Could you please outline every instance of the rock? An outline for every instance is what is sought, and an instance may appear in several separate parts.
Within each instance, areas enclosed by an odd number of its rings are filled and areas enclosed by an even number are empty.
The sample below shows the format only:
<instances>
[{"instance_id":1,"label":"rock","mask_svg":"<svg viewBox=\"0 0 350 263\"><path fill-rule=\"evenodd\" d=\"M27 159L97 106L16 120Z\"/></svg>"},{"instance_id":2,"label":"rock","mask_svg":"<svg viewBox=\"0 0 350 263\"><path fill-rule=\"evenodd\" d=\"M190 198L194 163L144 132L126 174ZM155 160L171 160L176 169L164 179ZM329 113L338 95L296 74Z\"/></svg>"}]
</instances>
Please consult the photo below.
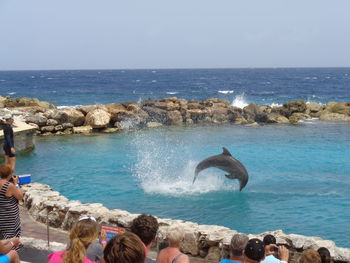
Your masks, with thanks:
<instances>
[{"instance_id":1,"label":"rock","mask_svg":"<svg viewBox=\"0 0 350 263\"><path fill-rule=\"evenodd\" d=\"M110 128L105 128L102 130L101 131L101 132L106 133L114 133L119 131L121 129L117 128L113 128L109 127Z\"/></svg>"},{"instance_id":2,"label":"rock","mask_svg":"<svg viewBox=\"0 0 350 263\"><path fill-rule=\"evenodd\" d=\"M208 261L214 261L216 262L220 260L221 252L220 248L215 246L214 247L210 247L208 251L208 253L205 258Z\"/></svg>"},{"instance_id":3,"label":"rock","mask_svg":"<svg viewBox=\"0 0 350 263\"><path fill-rule=\"evenodd\" d=\"M284 116L277 113L271 112L273 113L267 114L267 118L266 123L278 123L287 124L289 123L289 119Z\"/></svg>"},{"instance_id":4,"label":"rock","mask_svg":"<svg viewBox=\"0 0 350 263\"><path fill-rule=\"evenodd\" d=\"M283 110L284 116L289 117L294 113L296 112L305 113L305 112L307 108L306 104L304 100L298 100L296 101L288 102L283 104Z\"/></svg>"},{"instance_id":5,"label":"rock","mask_svg":"<svg viewBox=\"0 0 350 263\"><path fill-rule=\"evenodd\" d=\"M323 112L322 112L319 118L323 121L350 121L350 116L343 114L336 113L332 113L325 111Z\"/></svg>"},{"instance_id":6,"label":"rock","mask_svg":"<svg viewBox=\"0 0 350 263\"><path fill-rule=\"evenodd\" d=\"M108 104L104 106L108 107L107 108L107 112L110 113L111 117L111 122L113 123L117 121L121 121L120 116L118 116L122 113L126 112L127 110L125 106L121 104Z\"/></svg>"},{"instance_id":7,"label":"rock","mask_svg":"<svg viewBox=\"0 0 350 263\"><path fill-rule=\"evenodd\" d=\"M325 109L325 105L313 102L309 102L311 103L307 103L306 106L307 107L305 113L311 116L312 117L318 117L320 116L320 112L324 110Z\"/></svg>"},{"instance_id":8,"label":"rock","mask_svg":"<svg viewBox=\"0 0 350 263\"><path fill-rule=\"evenodd\" d=\"M48 119L46 123L47 126L54 126L58 125L58 122L56 120L52 119Z\"/></svg>"},{"instance_id":9,"label":"rock","mask_svg":"<svg viewBox=\"0 0 350 263\"><path fill-rule=\"evenodd\" d=\"M55 131L55 126L45 126L41 127L41 132L43 133L47 132L51 132Z\"/></svg>"},{"instance_id":10,"label":"rock","mask_svg":"<svg viewBox=\"0 0 350 263\"><path fill-rule=\"evenodd\" d=\"M62 125L63 129L72 128L75 126L71 123L62 123Z\"/></svg>"},{"instance_id":11,"label":"rock","mask_svg":"<svg viewBox=\"0 0 350 263\"><path fill-rule=\"evenodd\" d=\"M103 128L108 126L111 119L111 114L101 109L97 109L90 112L86 115L86 120L85 125L89 125L93 128Z\"/></svg>"},{"instance_id":12,"label":"rock","mask_svg":"<svg viewBox=\"0 0 350 263\"><path fill-rule=\"evenodd\" d=\"M194 123L202 122L205 118L206 116L206 112L200 109L189 109L186 111L186 115L187 113L189 117L186 119L191 119L193 122ZM187 123L187 120L186 121Z\"/></svg>"},{"instance_id":13,"label":"rock","mask_svg":"<svg viewBox=\"0 0 350 263\"><path fill-rule=\"evenodd\" d=\"M146 124L147 128L154 128L163 126L163 124L158 122L149 122Z\"/></svg>"},{"instance_id":14,"label":"rock","mask_svg":"<svg viewBox=\"0 0 350 263\"><path fill-rule=\"evenodd\" d=\"M80 111L85 115L86 115L90 112L97 109L101 109L108 112L108 109L106 105L88 105L84 106L81 106L76 109Z\"/></svg>"},{"instance_id":15,"label":"rock","mask_svg":"<svg viewBox=\"0 0 350 263\"><path fill-rule=\"evenodd\" d=\"M4 106L5 107L11 108L18 107L29 107L36 106L41 107L47 109L52 109L56 108L55 106L47 102L41 101L37 100L39 99L32 98L28 98L25 97L21 98L6 98L6 99L2 101L2 103Z\"/></svg>"},{"instance_id":16,"label":"rock","mask_svg":"<svg viewBox=\"0 0 350 263\"><path fill-rule=\"evenodd\" d=\"M243 108L243 117L250 123L252 123L256 121L255 119L256 115L264 113L263 112L263 111L258 104L249 104L249 105Z\"/></svg>"},{"instance_id":17,"label":"rock","mask_svg":"<svg viewBox=\"0 0 350 263\"><path fill-rule=\"evenodd\" d=\"M34 123L38 125L39 126L43 126L47 124L47 119L42 113L38 113L33 115L32 114L26 115L24 118L26 123Z\"/></svg>"},{"instance_id":18,"label":"rock","mask_svg":"<svg viewBox=\"0 0 350 263\"><path fill-rule=\"evenodd\" d=\"M204 109L204 106L200 104L201 103L194 101L190 101L192 102L188 102L187 107L188 110L191 110L202 109L200 110Z\"/></svg>"},{"instance_id":19,"label":"rock","mask_svg":"<svg viewBox=\"0 0 350 263\"><path fill-rule=\"evenodd\" d=\"M225 123L229 121L228 109L225 104L220 106L213 106L206 109L207 113L211 119L213 123Z\"/></svg>"},{"instance_id":20,"label":"rock","mask_svg":"<svg viewBox=\"0 0 350 263\"><path fill-rule=\"evenodd\" d=\"M48 118L56 120L59 124L67 123L71 123L75 126L80 126L84 123L85 119L83 113L73 108L63 108L63 109L48 111L45 114Z\"/></svg>"},{"instance_id":21,"label":"rock","mask_svg":"<svg viewBox=\"0 0 350 263\"><path fill-rule=\"evenodd\" d=\"M215 98L210 98L212 99L207 99L202 101L202 105L204 105L206 107L225 107L227 108L229 106L230 102L228 100Z\"/></svg>"},{"instance_id":22,"label":"rock","mask_svg":"<svg viewBox=\"0 0 350 263\"><path fill-rule=\"evenodd\" d=\"M64 129L63 125L56 125L55 128L56 131L60 131L64 130Z\"/></svg>"},{"instance_id":23,"label":"rock","mask_svg":"<svg viewBox=\"0 0 350 263\"><path fill-rule=\"evenodd\" d=\"M328 102L326 106L326 111L331 112L329 113L334 113L341 114L349 116L350 114L350 102L338 102L340 103L334 102Z\"/></svg>"},{"instance_id":24,"label":"rock","mask_svg":"<svg viewBox=\"0 0 350 263\"><path fill-rule=\"evenodd\" d=\"M167 114L167 119L166 123L170 125L178 125L183 123L183 120L182 115L179 110L174 110L172 111L168 111Z\"/></svg>"},{"instance_id":25,"label":"rock","mask_svg":"<svg viewBox=\"0 0 350 263\"><path fill-rule=\"evenodd\" d=\"M149 121L154 122L166 123L167 117L167 111L165 110L153 107L150 107L146 106L142 108L149 116Z\"/></svg>"},{"instance_id":26,"label":"rock","mask_svg":"<svg viewBox=\"0 0 350 263\"><path fill-rule=\"evenodd\" d=\"M87 134L91 132L92 131L92 127L88 125L86 126L73 127L73 133L76 134Z\"/></svg>"},{"instance_id":27,"label":"rock","mask_svg":"<svg viewBox=\"0 0 350 263\"><path fill-rule=\"evenodd\" d=\"M166 101L164 102L160 101L156 101L154 105L154 107L168 111L171 111L180 110L180 105L178 104L173 103L175 102L170 101Z\"/></svg>"}]
</instances>

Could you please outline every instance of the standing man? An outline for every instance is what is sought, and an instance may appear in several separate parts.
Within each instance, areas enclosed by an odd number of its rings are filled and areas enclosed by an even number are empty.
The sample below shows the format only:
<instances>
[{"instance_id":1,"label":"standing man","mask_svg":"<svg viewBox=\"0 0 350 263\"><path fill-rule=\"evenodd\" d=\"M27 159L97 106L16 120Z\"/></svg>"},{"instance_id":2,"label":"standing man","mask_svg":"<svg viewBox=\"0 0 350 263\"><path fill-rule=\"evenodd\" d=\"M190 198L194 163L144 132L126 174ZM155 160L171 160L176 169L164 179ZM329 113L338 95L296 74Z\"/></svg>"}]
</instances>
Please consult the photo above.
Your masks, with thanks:
<instances>
[{"instance_id":1,"label":"standing man","mask_svg":"<svg viewBox=\"0 0 350 263\"><path fill-rule=\"evenodd\" d=\"M4 139L4 144L3 148L5 153L5 163L11 167L13 172L15 171L16 161L16 151L14 147L14 137L13 132L12 125L14 121L12 115L6 115L5 118L5 124L3 125Z\"/></svg>"}]
</instances>

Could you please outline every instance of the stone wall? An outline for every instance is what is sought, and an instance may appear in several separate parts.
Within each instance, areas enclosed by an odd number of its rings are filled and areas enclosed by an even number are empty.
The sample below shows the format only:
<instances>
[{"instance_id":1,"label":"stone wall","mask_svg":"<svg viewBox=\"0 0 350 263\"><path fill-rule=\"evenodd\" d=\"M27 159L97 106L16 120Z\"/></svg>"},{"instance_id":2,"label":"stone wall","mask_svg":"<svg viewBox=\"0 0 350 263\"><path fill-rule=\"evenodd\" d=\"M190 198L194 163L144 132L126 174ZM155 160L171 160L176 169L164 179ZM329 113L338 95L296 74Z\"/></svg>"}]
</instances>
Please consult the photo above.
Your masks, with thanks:
<instances>
[{"instance_id":1,"label":"stone wall","mask_svg":"<svg viewBox=\"0 0 350 263\"><path fill-rule=\"evenodd\" d=\"M212 98L201 101L187 100L173 97L156 100L149 99L136 103L132 102L101 105L89 105L76 108L72 107L58 108L49 103L27 98L4 98L0 104L0 118L3 111L11 111L17 118L35 127L40 135L62 135L76 133L105 132L109 133L131 128L156 127L164 125L188 125L200 123L220 124L224 123L241 124L297 124L301 119L318 118L323 121L350 121L350 102L330 102L326 104L310 103L300 100L285 103L281 106L274 107L255 104L250 104L242 109L231 105L228 100ZM6 107L1 110L1 106Z\"/></svg>"},{"instance_id":2,"label":"stone wall","mask_svg":"<svg viewBox=\"0 0 350 263\"><path fill-rule=\"evenodd\" d=\"M132 221L139 214L132 214L126 211L117 209L111 210L98 203L90 204L84 204L79 201L72 201L63 196L58 192L53 190L47 185L37 183L33 183L28 185L23 186L25 193L24 204L33 218L38 221L63 230L69 230L73 223L80 217L84 215L94 216L100 224L129 228ZM157 237L157 243L161 242L164 238L167 227L173 224L179 224L185 231L185 240L182 246L182 251L192 256L197 257L204 258L209 261L216 261L227 256L230 240L233 235L236 231L225 227L214 225L200 225L196 223L179 220L157 218L160 225L160 227ZM324 240L318 237L311 237L293 234L285 234L281 229L273 232L268 232L275 236L278 244L284 244L290 248L291 256L290 262L295 262L301 252L306 249L311 248L317 249L320 247L325 247L329 249L333 258L338 262L346 262L350 261L350 249L336 247L334 241ZM250 238L256 237L261 239L268 233L262 233L257 235L249 234Z\"/></svg>"}]
</instances>

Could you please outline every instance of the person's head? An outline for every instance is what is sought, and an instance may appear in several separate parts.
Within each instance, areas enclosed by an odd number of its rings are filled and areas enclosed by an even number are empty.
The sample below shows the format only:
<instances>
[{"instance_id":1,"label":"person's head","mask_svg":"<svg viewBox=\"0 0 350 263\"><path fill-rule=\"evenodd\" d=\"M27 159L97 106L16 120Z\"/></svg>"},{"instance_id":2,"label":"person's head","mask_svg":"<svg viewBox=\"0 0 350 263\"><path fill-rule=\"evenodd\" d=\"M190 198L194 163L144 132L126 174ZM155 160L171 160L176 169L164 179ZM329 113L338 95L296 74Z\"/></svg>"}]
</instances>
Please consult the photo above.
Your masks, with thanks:
<instances>
[{"instance_id":1,"label":"person's head","mask_svg":"<svg viewBox=\"0 0 350 263\"><path fill-rule=\"evenodd\" d=\"M6 122L6 123L11 124L13 124L14 120L12 115L10 114L9 114L4 117L4 118Z\"/></svg>"},{"instance_id":2,"label":"person's head","mask_svg":"<svg viewBox=\"0 0 350 263\"><path fill-rule=\"evenodd\" d=\"M173 246L180 247L180 243L184 240L185 234L182 228L178 225L172 225L167 229L166 238L168 241L170 246Z\"/></svg>"},{"instance_id":3,"label":"person's head","mask_svg":"<svg viewBox=\"0 0 350 263\"><path fill-rule=\"evenodd\" d=\"M83 262L84 258L86 254L86 249L93 241L97 239L99 230L99 227L96 221L93 217L84 217L74 224L70 231L69 237L70 239L70 245L68 249L68 253L65 254L63 261L63 263L70 263Z\"/></svg>"},{"instance_id":4,"label":"person's head","mask_svg":"<svg viewBox=\"0 0 350 263\"><path fill-rule=\"evenodd\" d=\"M230 247L230 256L233 257L241 257L243 251L246 246L249 239L247 235L243 234L236 234L231 238Z\"/></svg>"},{"instance_id":5,"label":"person's head","mask_svg":"<svg viewBox=\"0 0 350 263\"><path fill-rule=\"evenodd\" d=\"M318 252L321 258L321 262L324 263L330 263L331 261L331 257L330 252L327 248L323 247L322 247L320 248L319 248L317 252Z\"/></svg>"},{"instance_id":6,"label":"person's head","mask_svg":"<svg viewBox=\"0 0 350 263\"><path fill-rule=\"evenodd\" d=\"M12 177L13 172L11 167L8 165L1 165L0 168L0 175L1 179L8 179L11 175Z\"/></svg>"},{"instance_id":7,"label":"person's head","mask_svg":"<svg viewBox=\"0 0 350 263\"><path fill-rule=\"evenodd\" d=\"M119 234L111 239L106 246L104 250L104 260L108 263L112 263L116 262L121 263L143 263L145 260L145 250L141 240L137 235L131 232L126 232Z\"/></svg>"},{"instance_id":8,"label":"person's head","mask_svg":"<svg viewBox=\"0 0 350 263\"><path fill-rule=\"evenodd\" d=\"M244 257L250 261L248 262L259 262L265 258L265 247L264 243L261 240L254 238L248 241L243 253Z\"/></svg>"},{"instance_id":9,"label":"person's head","mask_svg":"<svg viewBox=\"0 0 350 263\"><path fill-rule=\"evenodd\" d=\"M157 219L151 215L142 214L135 218L132 222L131 227L131 231L139 237L143 243L147 246L153 241L156 236L159 226Z\"/></svg>"},{"instance_id":10,"label":"person's head","mask_svg":"<svg viewBox=\"0 0 350 263\"><path fill-rule=\"evenodd\" d=\"M265 235L263 239L263 241L265 245L266 246L272 244L276 244L276 239L273 235L269 234L267 235Z\"/></svg>"},{"instance_id":11,"label":"person's head","mask_svg":"<svg viewBox=\"0 0 350 263\"><path fill-rule=\"evenodd\" d=\"M308 249L304 251L303 252L299 260L299 263L321 263L321 258L318 252L313 249Z\"/></svg>"}]
</instances>

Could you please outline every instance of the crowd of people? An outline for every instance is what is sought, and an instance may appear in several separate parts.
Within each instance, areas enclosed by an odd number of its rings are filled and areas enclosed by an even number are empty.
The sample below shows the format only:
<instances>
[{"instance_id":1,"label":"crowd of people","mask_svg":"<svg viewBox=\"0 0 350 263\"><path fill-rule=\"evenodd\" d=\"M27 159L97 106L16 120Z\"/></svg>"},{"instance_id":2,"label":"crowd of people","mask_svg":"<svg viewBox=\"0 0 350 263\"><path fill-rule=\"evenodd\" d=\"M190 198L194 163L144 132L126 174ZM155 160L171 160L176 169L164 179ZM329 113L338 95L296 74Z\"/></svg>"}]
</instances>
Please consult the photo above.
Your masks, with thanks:
<instances>
[{"instance_id":1,"label":"crowd of people","mask_svg":"<svg viewBox=\"0 0 350 263\"><path fill-rule=\"evenodd\" d=\"M129 230L115 236L107 242L106 232L100 230L95 218L86 216L79 219L72 227L69 234L69 242L65 250L52 253L48 258L49 263L151 263L189 263L190 259L187 255L181 252L181 245L185 238L185 233L179 225L172 225L167 229L166 242L160 243L159 252L156 260L151 259L148 254L149 248L155 240L159 226L157 219L151 215L142 214L134 219ZM4 145L5 157L5 164L0 167L0 263L16 263L20 261L17 251L22 247L20 239L21 231L18 202L23 199L24 193L18 184L18 177L14 176L16 161L12 127L13 121L11 116L6 119L4 127L5 141ZM237 263L241 262L248 263L286 263L289 259L289 251L284 245L277 245L275 236L267 235L261 240L255 238L250 240L246 234L236 234L231 238L230 249L230 258L221 260L220 263ZM301 255L298 263L331 263L330 253L327 248L321 248L316 251L312 249L305 250Z\"/></svg>"}]
</instances>

